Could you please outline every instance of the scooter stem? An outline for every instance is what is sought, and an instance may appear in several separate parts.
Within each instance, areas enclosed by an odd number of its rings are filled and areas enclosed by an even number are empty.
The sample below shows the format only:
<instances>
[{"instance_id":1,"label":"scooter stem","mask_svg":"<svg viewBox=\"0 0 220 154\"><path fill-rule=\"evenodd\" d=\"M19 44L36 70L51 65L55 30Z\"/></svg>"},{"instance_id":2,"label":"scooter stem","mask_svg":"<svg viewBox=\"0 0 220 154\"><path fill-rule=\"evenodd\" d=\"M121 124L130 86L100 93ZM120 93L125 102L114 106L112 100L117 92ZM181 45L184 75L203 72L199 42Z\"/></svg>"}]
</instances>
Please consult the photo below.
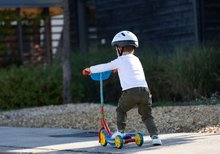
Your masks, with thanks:
<instances>
[{"instance_id":1,"label":"scooter stem","mask_svg":"<svg viewBox=\"0 0 220 154\"><path fill-rule=\"evenodd\" d=\"M105 120L104 105L103 89L103 84L102 73L100 73L100 103L101 101L100 108L100 120L101 124L104 128L105 129L107 134L110 135L112 134Z\"/></svg>"}]
</instances>

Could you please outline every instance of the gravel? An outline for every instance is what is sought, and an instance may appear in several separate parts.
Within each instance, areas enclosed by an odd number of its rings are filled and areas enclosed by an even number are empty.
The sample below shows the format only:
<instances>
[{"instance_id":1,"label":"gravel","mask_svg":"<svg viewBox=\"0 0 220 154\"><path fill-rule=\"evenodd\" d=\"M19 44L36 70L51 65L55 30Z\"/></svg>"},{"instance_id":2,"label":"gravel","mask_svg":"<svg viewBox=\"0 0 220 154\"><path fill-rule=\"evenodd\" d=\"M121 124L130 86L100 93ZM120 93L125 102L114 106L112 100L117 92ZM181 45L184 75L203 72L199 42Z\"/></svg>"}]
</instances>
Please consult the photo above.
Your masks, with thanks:
<instances>
[{"instance_id":1,"label":"gravel","mask_svg":"<svg viewBox=\"0 0 220 154\"><path fill-rule=\"evenodd\" d=\"M68 128L88 130L100 130L99 111L99 104L91 103L83 103L79 104L70 104L39 107L7 111L0 111L0 126L22 127L53 128ZM155 119L156 124L161 132L171 133L178 132L188 132L211 133L220 133L220 105L200 105L196 106L180 106L158 107L153 108L153 115ZM126 131L132 132L139 131L147 133L147 131L141 120L141 118L138 114L137 109L132 109L128 114ZM107 122L111 130L116 130L116 107L109 105L105 105L105 110Z\"/></svg>"}]
</instances>

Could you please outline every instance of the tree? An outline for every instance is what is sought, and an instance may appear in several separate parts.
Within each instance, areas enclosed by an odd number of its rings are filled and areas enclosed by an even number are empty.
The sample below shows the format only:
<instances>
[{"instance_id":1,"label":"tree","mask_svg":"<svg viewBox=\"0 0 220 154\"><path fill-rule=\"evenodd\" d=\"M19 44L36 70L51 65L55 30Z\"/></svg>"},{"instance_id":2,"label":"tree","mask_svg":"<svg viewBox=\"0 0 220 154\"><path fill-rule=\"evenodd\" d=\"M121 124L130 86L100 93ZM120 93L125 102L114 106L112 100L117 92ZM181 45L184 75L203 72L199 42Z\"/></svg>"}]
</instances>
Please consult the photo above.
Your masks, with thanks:
<instances>
[{"instance_id":1,"label":"tree","mask_svg":"<svg viewBox=\"0 0 220 154\"><path fill-rule=\"evenodd\" d=\"M72 99L71 92L71 73L70 52L70 44L69 39L70 41L69 30L69 0L64 0L64 28L63 33L64 31L63 43L64 47L63 54L63 62L62 66L63 70L63 102L64 104L71 103Z\"/></svg>"}]
</instances>

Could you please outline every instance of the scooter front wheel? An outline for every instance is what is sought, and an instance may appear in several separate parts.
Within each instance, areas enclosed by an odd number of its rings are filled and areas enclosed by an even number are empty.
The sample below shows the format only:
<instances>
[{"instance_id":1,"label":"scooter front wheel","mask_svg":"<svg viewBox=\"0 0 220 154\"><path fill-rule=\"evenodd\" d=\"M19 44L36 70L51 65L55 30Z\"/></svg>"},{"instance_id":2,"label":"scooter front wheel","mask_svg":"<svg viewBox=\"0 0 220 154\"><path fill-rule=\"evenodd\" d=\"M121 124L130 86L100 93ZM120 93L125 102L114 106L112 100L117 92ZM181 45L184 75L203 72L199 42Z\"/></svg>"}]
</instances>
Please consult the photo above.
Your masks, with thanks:
<instances>
[{"instance_id":1,"label":"scooter front wheel","mask_svg":"<svg viewBox=\"0 0 220 154\"><path fill-rule=\"evenodd\" d=\"M124 143L122 137L118 135L118 136L115 137L115 146L119 149L121 149L122 148Z\"/></svg>"},{"instance_id":2,"label":"scooter front wheel","mask_svg":"<svg viewBox=\"0 0 220 154\"><path fill-rule=\"evenodd\" d=\"M106 146L107 144L106 134L104 130L101 130L99 138L100 138L100 143L102 146Z\"/></svg>"}]
</instances>

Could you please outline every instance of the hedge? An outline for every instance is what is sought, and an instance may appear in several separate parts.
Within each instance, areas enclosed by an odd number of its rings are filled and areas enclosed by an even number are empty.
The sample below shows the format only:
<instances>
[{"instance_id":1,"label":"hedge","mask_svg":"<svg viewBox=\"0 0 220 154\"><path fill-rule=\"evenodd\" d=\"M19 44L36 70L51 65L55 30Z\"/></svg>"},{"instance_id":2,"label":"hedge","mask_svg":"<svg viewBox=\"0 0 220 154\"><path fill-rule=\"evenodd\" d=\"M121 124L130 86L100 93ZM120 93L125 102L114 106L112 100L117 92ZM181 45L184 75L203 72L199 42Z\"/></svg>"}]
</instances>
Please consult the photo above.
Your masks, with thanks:
<instances>
[{"instance_id":1,"label":"hedge","mask_svg":"<svg viewBox=\"0 0 220 154\"><path fill-rule=\"evenodd\" d=\"M211 98L214 96L219 100L220 82L220 52L218 48L208 48L202 47L186 51L179 49L172 53L166 54L161 53L159 54L152 51L143 51L135 53L141 60L150 89L153 95L153 100L156 102L164 102L168 101L185 103L193 100ZM0 109L2 110L14 108L20 108L34 106L39 106L53 104L62 104L62 71L61 62L57 62L50 66L48 65L34 67L25 65L17 66L12 66L0 69ZM72 72L72 93L73 103L84 102L99 102L99 82L91 80L89 76L83 76L81 73L83 68L100 63L108 62L116 57L116 54L112 50L106 49L107 50L79 53L73 53L71 58ZM121 94L121 90L117 73L116 74L112 74L110 78L104 82L104 94L105 102L113 104L117 104L117 101Z\"/></svg>"}]
</instances>

